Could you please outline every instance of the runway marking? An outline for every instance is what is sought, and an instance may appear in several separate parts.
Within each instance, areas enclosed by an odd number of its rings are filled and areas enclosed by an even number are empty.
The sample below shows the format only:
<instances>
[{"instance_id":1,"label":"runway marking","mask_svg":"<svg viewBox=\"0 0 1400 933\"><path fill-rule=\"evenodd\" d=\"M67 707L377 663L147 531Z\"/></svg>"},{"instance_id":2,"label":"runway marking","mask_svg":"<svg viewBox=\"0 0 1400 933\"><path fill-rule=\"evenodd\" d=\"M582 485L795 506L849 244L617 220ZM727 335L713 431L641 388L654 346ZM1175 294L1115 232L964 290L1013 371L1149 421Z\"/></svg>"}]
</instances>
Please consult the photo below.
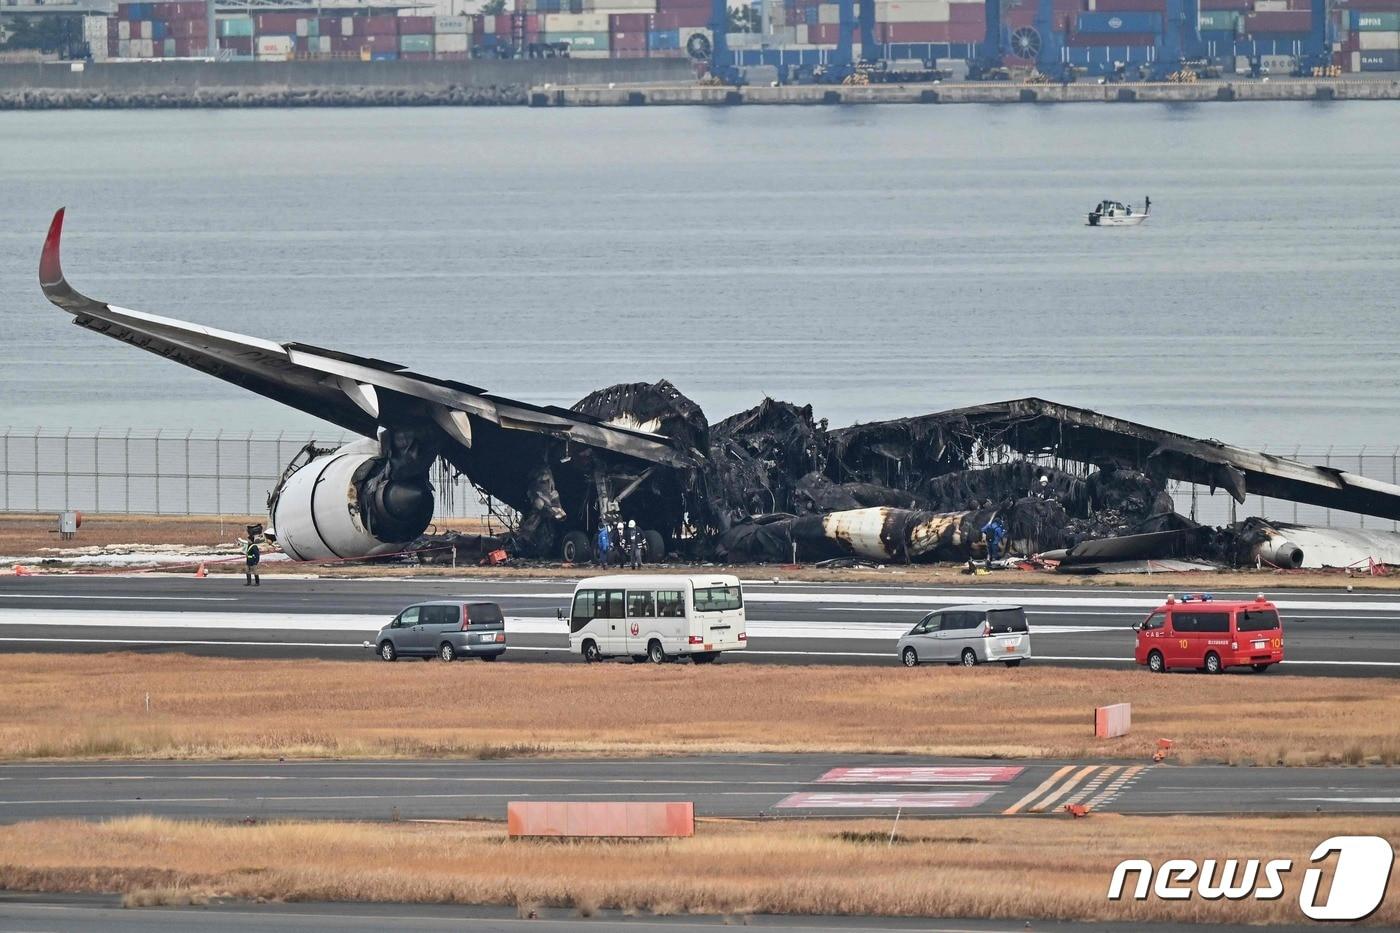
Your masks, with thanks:
<instances>
[{"instance_id":1,"label":"runway marking","mask_svg":"<svg viewBox=\"0 0 1400 933\"><path fill-rule=\"evenodd\" d=\"M1372 804L1400 804L1400 797L1297 797L1284 799L1299 802L1363 803Z\"/></svg>"},{"instance_id":2,"label":"runway marking","mask_svg":"<svg viewBox=\"0 0 1400 933\"><path fill-rule=\"evenodd\" d=\"M1031 805L1030 812L1036 813L1043 812L1072 791L1082 781L1096 770L1097 766L1086 766L1053 788L1047 795Z\"/></svg>"},{"instance_id":3,"label":"runway marking","mask_svg":"<svg viewBox=\"0 0 1400 933\"><path fill-rule=\"evenodd\" d=\"M1073 769L1074 765L1065 765L1059 769L1032 791L1014 804L1003 811L1003 815L1012 815L1019 812L1046 791L1065 775Z\"/></svg>"},{"instance_id":4,"label":"runway marking","mask_svg":"<svg viewBox=\"0 0 1400 933\"><path fill-rule=\"evenodd\" d=\"M220 597L210 596L149 596L127 595L81 595L59 594L35 594L6 592L0 595L0 599L43 599L88 600L171 601L212 602L210 601L235 602L240 598L233 596Z\"/></svg>"},{"instance_id":5,"label":"runway marking","mask_svg":"<svg viewBox=\"0 0 1400 933\"><path fill-rule=\"evenodd\" d=\"M852 767L831 769L817 779L817 783L851 783L855 784L882 783L933 784L942 783L1002 783L1014 780L1024 769L1020 767L930 766L920 767Z\"/></svg>"},{"instance_id":6,"label":"runway marking","mask_svg":"<svg viewBox=\"0 0 1400 933\"><path fill-rule=\"evenodd\" d=\"M978 806L991 797L993 792L970 791L966 792L898 792L861 794L843 793L802 792L790 795L776 804L776 808L793 809L959 809Z\"/></svg>"},{"instance_id":7,"label":"runway marking","mask_svg":"<svg viewBox=\"0 0 1400 933\"><path fill-rule=\"evenodd\" d=\"M1145 766L1132 766L1126 768L1099 793L1088 801L1086 805L1090 811L1106 805L1114 800L1135 781L1140 774L1145 770Z\"/></svg>"}]
</instances>

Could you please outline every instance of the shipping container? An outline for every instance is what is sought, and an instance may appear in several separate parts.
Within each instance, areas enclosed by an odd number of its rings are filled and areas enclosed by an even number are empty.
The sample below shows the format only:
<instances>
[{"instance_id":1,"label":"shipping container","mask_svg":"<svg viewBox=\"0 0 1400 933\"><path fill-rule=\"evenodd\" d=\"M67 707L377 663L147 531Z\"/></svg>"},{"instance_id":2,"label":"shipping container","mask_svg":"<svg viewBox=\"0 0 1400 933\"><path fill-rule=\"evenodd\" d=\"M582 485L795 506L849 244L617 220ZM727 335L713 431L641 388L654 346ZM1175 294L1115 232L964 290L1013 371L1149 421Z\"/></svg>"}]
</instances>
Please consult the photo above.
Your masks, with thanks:
<instances>
[{"instance_id":1,"label":"shipping container","mask_svg":"<svg viewBox=\"0 0 1400 933\"><path fill-rule=\"evenodd\" d=\"M609 18L607 14L582 14L556 13L543 16L543 32L548 33L607 33Z\"/></svg>"},{"instance_id":2,"label":"shipping container","mask_svg":"<svg viewBox=\"0 0 1400 933\"><path fill-rule=\"evenodd\" d=\"M616 32L610 34L609 47L614 51L646 51L648 47L648 35L645 31L624 33ZM737 40L740 44L745 40L750 38L750 34L732 34L730 38L732 48Z\"/></svg>"},{"instance_id":3,"label":"shipping container","mask_svg":"<svg viewBox=\"0 0 1400 933\"><path fill-rule=\"evenodd\" d=\"M407 34L399 34L399 52L404 53L433 53L433 35Z\"/></svg>"},{"instance_id":4,"label":"shipping container","mask_svg":"<svg viewBox=\"0 0 1400 933\"><path fill-rule=\"evenodd\" d=\"M433 59L433 53L417 52L401 52L399 56L400 60L415 61L429 61Z\"/></svg>"},{"instance_id":5,"label":"shipping container","mask_svg":"<svg viewBox=\"0 0 1400 933\"><path fill-rule=\"evenodd\" d=\"M1385 50L1383 51L1363 51L1356 53L1359 57L1359 71L1400 71L1400 51Z\"/></svg>"},{"instance_id":6,"label":"shipping container","mask_svg":"<svg viewBox=\"0 0 1400 933\"><path fill-rule=\"evenodd\" d=\"M875 34L877 41L882 43L911 42L949 42L951 24L946 22L892 22L890 23L877 23Z\"/></svg>"},{"instance_id":7,"label":"shipping container","mask_svg":"<svg viewBox=\"0 0 1400 933\"><path fill-rule=\"evenodd\" d=\"M1243 13L1252 10L1251 0L1200 0L1200 10L1232 10Z\"/></svg>"},{"instance_id":8,"label":"shipping container","mask_svg":"<svg viewBox=\"0 0 1400 933\"><path fill-rule=\"evenodd\" d=\"M467 52L469 48L469 37L464 33L454 33L439 33L434 38L434 50L441 58L444 53Z\"/></svg>"},{"instance_id":9,"label":"shipping container","mask_svg":"<svg viewBox=\"0 0 1400 933\"><path fill-rule=\"evenodd\" d=\"M701 27L708 25L708 13L700 12L684 12L680 13L658 13L653 16L649 25L650 30L662 30Z\"/></svg>"},{"instance_id":10,"label":"shipping container","mask_svg":"<svg viewBox=\"0 0 1400 933\"><path fill-rule=\"evenodd\" d=\"M948 22L951 17L951 6L947 0L881 0L876 3L875 18L877 22L896 23L925 23Z\"/></svg>"},{"instance_id":11,"label":"shipping container","mask_svg":"<svg viewBox=\"0 0 1400 933\"><path fill-rule=\"evenodd\" d=\"M1267 34L1272 35L1292 33L1307 33L1311 27L1311 16L1309 12L1286 11L1282 12L1258 12L1245 15L1244 31L1251 35Z\"/></svg>"},{"instance_id":12,"label":"shipping container","mask_svg":"<svg viewBox=\"0 0 1400 933\"><path fill-rule=\"evenodd\" d=\"M256 15L256 32L260 35L295 35L298 18L297 14L277 13L265 13Z\"/></svg>"},{"instance_id":13,"label":"shipping container","mask_svg":"<svg viewBox=\"0 0 1400 933\"><path fill-rule=\"evenodd\" d=\"M652 30L648 32L648 49L653 50L679 50L679 29L665 29L663 30ZM805 26L798 27L799 34L805 30Z\"/></svg>"},{"instance_id":14,"label":"shipping container","mask_svg":"<svg viewBox=\"0 0 1400 933\"><path fill-rule=\"evenodd\" d=\"M1129 33L1121 33L1107 34L1095 33L1085 34L1081 33L1066 37L1065 44L1069 47L1126 47L1149 46L1154 44L1157 38L1156 34L1148 33L1135 34Z\"/></svg>"},{"instance_id":15,"label":"shipping container","mask_svg":"<svg viewBox=\"0 0 1400 933\"><path fill-rule=\"evenodd\" d=\"M431 16L399 16L398 21L398 32L401 36L405 34L414 35L432 35L436 19Z\"/></svg>"},{"instance_id":16,"label":"shipping container","mask_svg":"<svg viewBox=\"0 0 1400 933\"><path fill-rule=\"evenodd\" d=\"M1227 32L1234 33L1238 31L1241 20L1238 11L1218 10L1201 10L1199 16L1199 30L1203 32L1210 31Z\"/></svg>"},{"instance_id":17,"label":"shipping container","mask_svg":"<svg viewBox=\"0 0 1400 933\"><path fill-rule=\"evenodd\" d=\"M1099 12L1153 12L1165 15L1166 0L1088 0L1088 10Z\"/></svg>"},{"instance_id":18,"label":"shipping container","mask_svg":"<svg viewBox=\"0 0 1400 933\"><path fill-rule=\"evenodd\" d=\"M261 35L256 38L255 53L259 58L277 55L285 56L290 54L295 47L294 37L289 35Z\"/></svg>"},{"instance_id":19,"label":"shipping container","mask_svg":"<svg viewBox=\"0 0 1400 933\"><path fill-rule=\"evenodd\" d=\"M980 2L950 2L949 7L949 18L950 22L985 24L985 4Z\"/></svg>"},{"instance_id":20,"label":"shipping container","mask_svg":"<svg viewBox=\"0 0 1400 933\"><path fill-rule=\"evenodd\" d=\"M609 14L609 29L611 33L645 32L650 24L650 15L643 13L632 13L628 14Z\"/></svg>"},{"instance_id":21,"label":"shipping container","mask_svg":"<svg viewBox=\"0 0 1400 933\"><path fill-rule=\"evenodd\" d=\"M1254 12L1281 12L1288 11L1289 8L1287 0L1256 0L1254 7Z\"/></svg>"},{"instance_id":22,"label":"shipping container","mask_svg":"<svg viewBox=\"0 0 1400 933\"><path fill-rule=\"evenodd\" d=\"M571 52L577 50L607 50L609 46L609 36L607 32L552 32L545 32L545 41L549 43L564 43L568 45Z\"/></svg>"},{"instance_id":23,"label":"shipping container","mask_svg":"<svg viewBox=\"0 0 1400 933\"><path fill-rule=\"evenodd\" d=\"M1371 51L1400 50L1400 32L1381 32L1370 31L1357 33L1359 51Z\"/></svg>"},{"instance_id":24,"label":"shipping container","mask_svg":"<svg viewBox=\"0 0 1400 933\"><path fill-rule=\"evenodd\" d=\"M1106 13L1092 12L1078 13L1076 33L1104 34L1121 33L1137 34L1161 32L1162 17L1157 13L1136 12Z\"/></svg>"},{"instance_id":25,"label":"shipping container","mask_svg":"<svg viewBox=\"0 0 1400 933\"><path fill-rule=\"evenodd\" d=\"M840 40L840 25L825 24L827 25L808 26L808 36L809 44L838 44ZM859 28L853 26L853 42L858 45L861 41ZM683 40L682 46L686 45Z\"/></svg>"},{"instance_id":26,"label":"shipping container","mask_svg":"<svg viewBox=\"0 0 1400 933\"><path fill-rule=\"evenodd\" d=\"M398 59L398 53L394 51L377 51L372 53L370 57L372 61L393 61Z\"/></svg>"},{"instance_id":27,"label":"shipping container","mask_svg":"<svg viewBox=\"0 0 1400 933\"><path fill-rule=\"evenodd\" d=\"M470 20L465 16L436 16L434 20L434 31L436 35L455 34L460 34L464 35L470 32Z\"/></svg>"},{"instance_id":28,"label":"shipping container","mask_svg":"<svg viewBox=\"0 0 1400 933\"><path fill-rule=\"evenodd\" d=\"M1357 31L1395 32L1400 31L1400 12L1390 12L1382 11L1374 12L1355 10L1350 11L1351 28Z\"/></svg>"},{"instance_id":29,"label":"shipping container","mask_svg":"<svg viewBox=\"0 0 1400 933\"><path fill-rule=\"evenodd\" d=\"M593 0L589 2L585 0L581 12L606 13L654 12L656 7L656 0Z\"/></svg>"},{"instance_id":30,"label":"shipping container","mask_svg":"<svg viewBox=\"0 0 1400 933\"><path fill-rule=\"evenodd\" d=\"M253 37L230 36L219 40L219 44L220 48L227 50L237 55L246 56L251 56L253 52Z\"/></svg>"},{"instance_id":31,"label":"shipping container","mask_svg":"<svg viewBox=\"0 0 1400 933\"><path fill-rule=\"evenodd\" d=\"M118 39L124 41L131 39L131 22L121 19L118 23Z\"/></svg>"},{"instance_id":32,"label":"shipping container","mask_svg":"<svg viewBox=\"0 0 1400 933\"><path fill-rule=\"evenodd\" d=\"M356 18L356 35L371 36L398 36L398 16L365 16Z\"/></svg>"}]
</instances>

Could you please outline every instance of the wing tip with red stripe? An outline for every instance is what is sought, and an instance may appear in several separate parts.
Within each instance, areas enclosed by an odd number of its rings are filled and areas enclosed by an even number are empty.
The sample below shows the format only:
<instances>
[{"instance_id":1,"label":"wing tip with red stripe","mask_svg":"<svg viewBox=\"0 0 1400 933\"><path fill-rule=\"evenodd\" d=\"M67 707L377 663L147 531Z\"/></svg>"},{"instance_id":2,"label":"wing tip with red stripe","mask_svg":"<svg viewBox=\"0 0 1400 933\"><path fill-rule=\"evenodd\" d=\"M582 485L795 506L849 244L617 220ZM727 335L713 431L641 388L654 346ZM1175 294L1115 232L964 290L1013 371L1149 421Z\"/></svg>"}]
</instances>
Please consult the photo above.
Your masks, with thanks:
<instances>
[{"instance_id":1,"label":"wing tip with red stripe","mask_svg":"<svg viewBox=\"0 0 1400 933\"><path fill-rule=\"evenodd\" d=\"M39 273L40 285L46 289L63 284L64 278L61 266L60 249L63 224L66 208L60 208L56 212L52 220L44 245L40 262Z\"/></svg>"}]
</instances>

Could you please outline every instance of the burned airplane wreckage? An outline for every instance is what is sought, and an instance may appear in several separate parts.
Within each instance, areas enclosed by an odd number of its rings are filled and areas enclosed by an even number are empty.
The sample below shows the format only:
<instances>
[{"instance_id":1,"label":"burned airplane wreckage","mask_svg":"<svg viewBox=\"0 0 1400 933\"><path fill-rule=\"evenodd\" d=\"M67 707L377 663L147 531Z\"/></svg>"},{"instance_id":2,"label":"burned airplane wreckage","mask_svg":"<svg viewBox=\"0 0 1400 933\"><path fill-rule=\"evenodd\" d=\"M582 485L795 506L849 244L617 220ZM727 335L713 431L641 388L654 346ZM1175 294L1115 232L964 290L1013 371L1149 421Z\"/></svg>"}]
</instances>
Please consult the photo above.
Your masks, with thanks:
<instances>
[{"instance_id":1,"label":"burned airplane wreckage","mask_svg":"<svg viewBox=\"0 0 1400 933\"><path fill-rule=\"evenodd\" d=\"M996 549L1003 554L1056 554L1066 564L1145 557L1206 556L1224 562L1297 563L1299 549L1276 529L1256 522L1225 530L1200 527L1175 512L1166 484L1174 480L1223 489L1239 501L1252 494L1400 520L1400 486L1141 425L1086 410L1030 398L840 428L814 418L811 408L770 399L714 424L670 382L623 384L593 392L568 409L515 401L465 383L415 373L398 364L299 343L280 343L123 308L84 296L68 284L59 261L63 211L57 212L44 247L38 276L45 296L82 326L282 402L363 437L334 451L307 447L288 468L268 503L279 546L295 560L358 558L404 552L428 530L435 507L431 470L441 461L468 479L506 522L502 535L448 538L454 556L504 549L519 557L585 561L600 522L633 521L644 531L652 560L660 552L695 560L779 562L856 557L882 562L964 561ZM422 554L441 554L442 536Z\"/></svg>"}]
</instances>

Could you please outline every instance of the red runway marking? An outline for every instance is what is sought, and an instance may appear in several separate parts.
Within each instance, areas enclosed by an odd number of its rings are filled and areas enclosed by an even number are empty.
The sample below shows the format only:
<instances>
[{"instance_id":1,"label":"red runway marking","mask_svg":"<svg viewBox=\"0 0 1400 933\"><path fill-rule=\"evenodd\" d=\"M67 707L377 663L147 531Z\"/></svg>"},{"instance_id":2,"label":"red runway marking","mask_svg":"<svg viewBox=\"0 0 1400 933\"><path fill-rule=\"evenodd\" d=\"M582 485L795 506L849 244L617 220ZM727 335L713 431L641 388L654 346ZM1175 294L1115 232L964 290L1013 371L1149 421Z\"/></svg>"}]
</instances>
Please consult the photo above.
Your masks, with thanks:
<instances>
[{"instance_id":1,"label":"red runway marking","mask_svg":"<svg viewBox=\"0 0 1400 933\"><path fill-rule=\"evenodd\" d=\"M850 808L871 809L919 808L928 809L958 809L978 806L992 796L991 791L966 791L962 792L939 792L917 793L898 792L865 794L806 792L792 794L777 804L777 808L832 809Z\"/></svg>"},{"instance_id":2,"label":"red runway marking","mask_svg":"<svg viewBox=\"0 0 1400 933\"><path fill-rule=\"evenodd\" d=\"M818 779L817 783L898 783L921 784L954 783L1007 783L1017 778L1023 771L1022 767L937 766L933 767L872 767L836 768L828 771Z\"/></svg>"}]
</instances>

